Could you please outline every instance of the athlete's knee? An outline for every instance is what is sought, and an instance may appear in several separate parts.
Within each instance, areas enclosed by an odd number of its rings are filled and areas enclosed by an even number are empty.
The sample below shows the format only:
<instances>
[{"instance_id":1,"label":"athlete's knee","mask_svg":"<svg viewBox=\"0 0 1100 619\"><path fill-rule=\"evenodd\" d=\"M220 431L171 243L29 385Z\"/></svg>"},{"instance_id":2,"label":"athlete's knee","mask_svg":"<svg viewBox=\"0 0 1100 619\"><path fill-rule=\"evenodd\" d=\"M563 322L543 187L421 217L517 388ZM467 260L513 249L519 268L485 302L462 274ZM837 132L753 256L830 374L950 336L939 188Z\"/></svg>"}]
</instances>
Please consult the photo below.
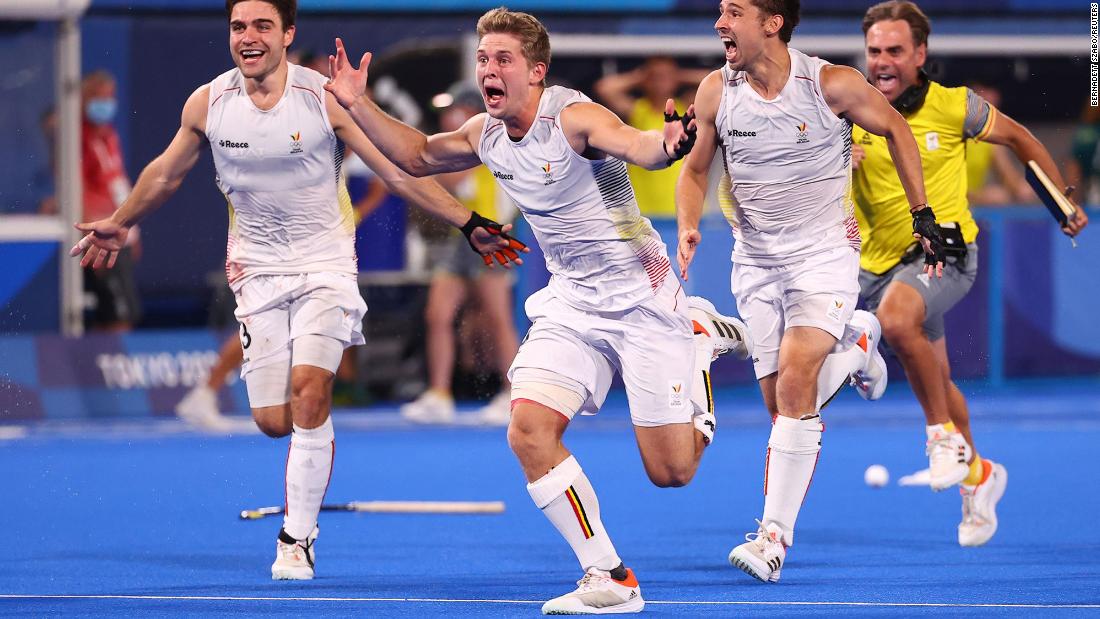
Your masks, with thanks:
<instances>
[{"instance_id":1,"label":"athlete's knee","mask_svg":"<svg viewBox=\"0 0 1100 619\"><path fill-rule=\"evenodd\" d=\"M327 415L330 402L333 379L333 374L326 371L322 372L296 373L292 376L291 387L291 404L294 421L304 427L314 427L322 423Z\"/></svg>"},{"instance_id":2,"label":"athlete's knee","mask_svg":"<svg viewBox=\"0 0 1100 619\"><path fill-rule=\"evenodd\" d=\"M908 313L889 311L879 311L877 315L882 328L882 334L891 347L903 350L917 341L917 338L923 338L922 323L921 318Z\"/></svg>"},{"instance_id":3,"label":"athlete's knee","mask_svg":"<svg viewBox=\"0 0 1100 619\"><path fill-rule=\"evenodd\" d=\"M562 432L558 429L559 423L550 416L557 414L542 407L536 408L535 405L527 404L514 409L508 428L507 435L508 443L514 454L521 459L536 455L541 452L552 450L560 440Z\"/></svg>"},{"instance_id":4,"label":"athlete's knee","mask_svg":"<svg viewBox=\"0 0 1100 619\"><path fill-rule=\"evenodd\" d=\"M652 483L656 486L661 488L678 487L686 486L693 478L697 468L693 462L667 462L655 466L647 467L647 474Z\"/></svg>"},{"instance_id":5,"label":"athlete's knee","mask_svg":"<svg viewBox=\"0 0 1100 619\"><path fill-rule=\"evenodd\" d=\"M292 424L289 412L285 406L277 406L252 409L253 418L258 428L266 435L272 438L281 438L290 435L292 431Z\"/></svg>"}]
</instances>

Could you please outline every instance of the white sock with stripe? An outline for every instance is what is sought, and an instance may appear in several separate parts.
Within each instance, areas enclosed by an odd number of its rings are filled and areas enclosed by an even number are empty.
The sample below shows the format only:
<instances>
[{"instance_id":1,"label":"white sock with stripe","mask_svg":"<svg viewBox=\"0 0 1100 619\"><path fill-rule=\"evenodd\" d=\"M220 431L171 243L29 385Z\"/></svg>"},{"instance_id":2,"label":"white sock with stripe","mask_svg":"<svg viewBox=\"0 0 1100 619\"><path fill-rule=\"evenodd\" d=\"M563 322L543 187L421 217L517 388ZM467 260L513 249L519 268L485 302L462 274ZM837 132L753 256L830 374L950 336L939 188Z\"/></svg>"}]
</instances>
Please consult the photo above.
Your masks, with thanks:
<instances>
[{"instance_id":1,"label":"white sock with stripe","mask_svg":"<svg viewBox=\"0 0 1100 619\"><path fill-rule=\"evenodd\" d=\"M571 455L541 478L527 485L527 489L535 504L546 516L571 546L583 570L593 567L607 571L614 569L622 563L601 522L598 502L593 488L576 459Z\"/></svg>"},{"instance_id":2,"label":"white sock with stripe","mask_svg":"<svg viewBox=\"0 0 1100 619\"><path fill-rule=\"evenodd\" d=\"M316 526L320 508L330 480L334 455L334 432L330 416L321 426L313 429L304 429L294 424L287 461L285 485L286 497L286 510L283 527L287 534L298 540L305 540Z\"/></svg>"},{"instance_id":3,"label":"white sock with stripe","mask_svg":"<svg viewBox=\"0 0 1100 619\"><path fill-rule=\"evenodd\" d=\"M782 529L782 542L788 546L793 545L793 533L798 514L808 490L816 465L821 446L821 435L824 429L818 414L812 414L809 418L797 419L779 416L774 421L769 443L765 477L765 501L763 519L765 525L773 523Z\"/></svg>"}]
</instances>

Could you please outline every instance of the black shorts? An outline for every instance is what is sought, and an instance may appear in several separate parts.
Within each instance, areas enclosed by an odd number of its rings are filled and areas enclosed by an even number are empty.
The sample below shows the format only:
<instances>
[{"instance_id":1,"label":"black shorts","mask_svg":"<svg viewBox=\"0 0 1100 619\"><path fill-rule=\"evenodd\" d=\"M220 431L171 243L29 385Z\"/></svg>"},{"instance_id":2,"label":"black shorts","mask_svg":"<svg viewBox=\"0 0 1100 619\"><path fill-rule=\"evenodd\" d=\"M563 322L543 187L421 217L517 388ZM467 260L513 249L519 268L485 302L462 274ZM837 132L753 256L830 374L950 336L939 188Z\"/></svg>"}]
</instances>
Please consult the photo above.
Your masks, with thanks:
<instances>
[{"instance_id":1,"label":"black shorts","mask_svg":"<svg viewBox=\"0 0 1100 619\"><path fill-rule=\"evenodd\" d=\"M91 310L92 315L91 326L98 326L121 322L135 324L141 319L141 308L134 277L134 263L130 248L125 248L119 253L114 268L96 270L89 267L84 268L84 290L94 295L95 305Z\"/></svg>"}]
</instances>

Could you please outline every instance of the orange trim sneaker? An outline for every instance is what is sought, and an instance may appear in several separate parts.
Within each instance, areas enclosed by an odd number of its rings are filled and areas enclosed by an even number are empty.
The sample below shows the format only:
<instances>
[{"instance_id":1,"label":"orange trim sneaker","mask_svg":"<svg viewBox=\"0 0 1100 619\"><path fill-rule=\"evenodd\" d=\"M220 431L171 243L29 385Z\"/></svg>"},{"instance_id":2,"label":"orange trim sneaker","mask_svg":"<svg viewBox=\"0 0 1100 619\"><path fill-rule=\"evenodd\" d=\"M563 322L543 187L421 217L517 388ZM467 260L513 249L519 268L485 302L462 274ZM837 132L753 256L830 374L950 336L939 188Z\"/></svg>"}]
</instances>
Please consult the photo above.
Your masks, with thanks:
<instances>
[{"instance_id":1,"label":"orange trim sneaker","mask_svg":"<svg viewBox=\"0 0 1100 619\"><path fill-rule=\"evenodd\" d=\"M548 601L542 606L542 613L546 615L604 614L638 613L644 609L644 603L638 583L632 570L625 567L626 576L621 580L615 580L609 572L594 567L589 569L578 583L578 587L575 591Z\"/></svg>"},{"instance_id":2,"label":"orange trim sneaker","mask_svg":"<svg viewBox=\"0 0 1100 619\"><path fill-rule=\"evenodd\" d=\"M976 486L960 485L960 491L962 498L962 510L963 518L958 527L958 540L960 545L966 547L981 546L988 542L996 532L998 526L996 507L1004 493L1007 485L1007 471L1004 466L985 459L982 465L987 468L984 480Z\"/></svg>"},{"instance_id":3,"label":"orange trim sneaker","mask_svg":"<svg viewBox=\"0 0 1100 619\"><path fill-rule=\"evenodd\" d=\"M877 348L881 337L881 326L878 320L872 313L862 310L856 310L853 315L850 324L864 330L856 345L866 353L867 357L864 367L851 375L850 383L864 400L876 400L882 397L886 389L888 381L886 362Z\"/></svg>"},{"instance_id":4,"label":"orange trim sneaker","mask_svg":"<svg viewBox=\"0 0 1100 619\"><path fill-rule=\"evenodd\" d=\"M751 357L753 343L747 326L739 319L719 314L711 302L702 297L693 296L688 297L689 313L695 335L702 335L709 338L712 348L712 361L723 355L731 352L737 360Z\"/></svg>"},{"instance_id":5,"label":"orange trim sneaker","mask_svg":"<svg viewBox=\"0 0 1100 619\"><path fill-rule=\"evenodd\" d=\"M271 568L272 580L310 580L314 578L314 565L315 559L314 544L320 530L316 526L305 540L294 540L284 530L280 530L277 540L277 554L276 559Z\"/></svg>"},{"instance_id":6,"label":"orange trim sneaker","mask_svg":"<svg viewBox=\"0 0 1100 619\"><path fill-rule=\"evenodd\" d=\"M770 522L766 527L762 522L758 521L759 528L757 532L745 534L746 542L734 548L730 553L728 558L730 563L756 579L768 583L775 583L779 581L782 566L785 560L786 547L782 542L782 530L776 525Z\"/></svg>"}]
</instances>

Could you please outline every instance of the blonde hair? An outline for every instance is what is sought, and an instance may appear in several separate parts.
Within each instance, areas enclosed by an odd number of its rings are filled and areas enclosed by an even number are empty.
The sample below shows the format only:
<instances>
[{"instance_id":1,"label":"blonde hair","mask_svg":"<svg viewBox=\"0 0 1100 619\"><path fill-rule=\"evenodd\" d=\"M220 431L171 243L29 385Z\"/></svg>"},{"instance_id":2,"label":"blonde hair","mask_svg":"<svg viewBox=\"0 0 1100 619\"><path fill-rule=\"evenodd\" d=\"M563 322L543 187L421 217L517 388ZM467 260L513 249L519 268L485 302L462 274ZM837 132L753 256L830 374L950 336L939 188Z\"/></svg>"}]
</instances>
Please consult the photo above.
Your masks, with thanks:
<instances>
[{"instance_id":1,"label":"blonde hair","mask_svg":"<svg viewBox=\"0 0 1100 619\"><path fill-rule=\"evenodd\" d=\"M495 33L508 34L520 39L522 54L531 66L541 62L549 69L551 57L549 38L546 28L533 16L527 13L512 11L502 6L489 11L480 17L477 24L477 34L480 39L488 34Z\"/></svg>"}]
</instances>

